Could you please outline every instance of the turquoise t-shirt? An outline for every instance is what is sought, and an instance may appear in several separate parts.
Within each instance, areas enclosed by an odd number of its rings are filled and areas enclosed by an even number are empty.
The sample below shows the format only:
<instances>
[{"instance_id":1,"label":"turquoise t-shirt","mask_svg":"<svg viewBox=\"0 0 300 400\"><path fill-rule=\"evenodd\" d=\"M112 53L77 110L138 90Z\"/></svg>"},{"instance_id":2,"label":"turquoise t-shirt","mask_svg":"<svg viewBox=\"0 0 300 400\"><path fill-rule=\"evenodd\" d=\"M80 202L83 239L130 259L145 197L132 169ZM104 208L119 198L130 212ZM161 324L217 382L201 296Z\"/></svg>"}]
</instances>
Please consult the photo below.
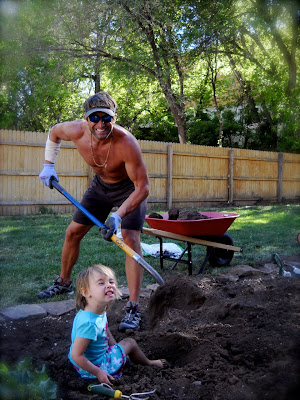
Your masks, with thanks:
<instances>
[{"instance_id":1,"label":"turquoise t-shirt","mask_svg":"<svg viewBox=\"0 0 300 400\"><path fill-rule=\"evenodd\" d=\"M118 344L111 346L108 345L108 338L107 333L108 325L106 311L102 316L89 311L79 310L74 320L72 329L71 338L72 342L69 353L69 359L83 378L94 378L94 376L80 368L72 359L71 354L74 342L76 337L81 337L91 340L85 351L84 356L95 365L111 374L115 374L126 362L126 355L122 346Z\"/></svg>"}]
</instances>

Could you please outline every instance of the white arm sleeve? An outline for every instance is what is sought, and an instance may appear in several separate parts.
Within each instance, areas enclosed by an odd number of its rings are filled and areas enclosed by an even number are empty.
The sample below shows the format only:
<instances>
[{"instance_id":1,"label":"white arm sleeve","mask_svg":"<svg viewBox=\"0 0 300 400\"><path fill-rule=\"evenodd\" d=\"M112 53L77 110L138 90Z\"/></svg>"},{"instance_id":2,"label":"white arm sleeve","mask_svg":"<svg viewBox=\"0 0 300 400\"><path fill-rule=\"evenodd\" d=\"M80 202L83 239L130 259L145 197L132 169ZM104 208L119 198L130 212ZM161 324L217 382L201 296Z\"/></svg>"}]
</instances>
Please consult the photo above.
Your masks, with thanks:
<instances>
[{"instance_id":1,"label":"white arm sleeve","mask_svg":"<svg viewBox=\"0 0 300 400\"><path fill-rule=\"evenodd\" d=\"M56 158L60 150L61 143L60 142L58 143L53 142L50 138L50 132L49 132L46 143L45 150L45 160L46 160L54 164L55 164Z\"/></svg>"}]
</instances>

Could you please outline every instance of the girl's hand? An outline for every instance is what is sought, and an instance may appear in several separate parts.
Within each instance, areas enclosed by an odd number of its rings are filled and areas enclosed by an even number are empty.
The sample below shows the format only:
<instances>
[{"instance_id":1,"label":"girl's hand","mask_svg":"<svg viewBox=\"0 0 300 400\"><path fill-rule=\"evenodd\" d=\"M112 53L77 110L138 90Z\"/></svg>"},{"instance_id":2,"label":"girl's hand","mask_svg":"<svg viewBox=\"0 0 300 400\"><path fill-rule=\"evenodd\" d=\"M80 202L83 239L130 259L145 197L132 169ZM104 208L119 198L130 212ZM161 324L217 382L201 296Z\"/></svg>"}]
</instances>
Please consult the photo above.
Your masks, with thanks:
<instances>
[{"instance_id":1,"label":"girl's hand","mask_svg":"<svg viewBox=\"0 0 300 400\"><path fill-rule=\"evenodd\" d=\"M109 374L105 371L99 368L96 376L97 376L98 379L100 383L105 383L111 385L110 379L113 380L114 380L114 377Z\"/></svg>"}]
</instances>

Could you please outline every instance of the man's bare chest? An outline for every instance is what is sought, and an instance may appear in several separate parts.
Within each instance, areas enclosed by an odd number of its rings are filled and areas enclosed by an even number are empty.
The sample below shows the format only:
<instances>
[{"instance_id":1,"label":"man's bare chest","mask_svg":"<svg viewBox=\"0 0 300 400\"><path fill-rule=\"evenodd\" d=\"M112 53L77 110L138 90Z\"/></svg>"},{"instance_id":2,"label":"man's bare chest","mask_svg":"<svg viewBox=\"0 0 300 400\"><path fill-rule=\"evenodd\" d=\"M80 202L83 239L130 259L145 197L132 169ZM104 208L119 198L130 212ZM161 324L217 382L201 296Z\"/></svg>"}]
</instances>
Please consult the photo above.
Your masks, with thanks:
<instances>
[{"instance_id":1,"label":"man's bare chest","mask_svg":"<svg viewBox=\"0 0 300 400\"><path fill-rule=\"evenodd\" d=\"M105 143L98 143L92 140L81 140L80 143L75 143L78 151L87 164L92 167L95 172L105 180L110 180L117 181L127 176L125 165L125 163L122 157L118 144L114 142L113 136L110 140Z\"/></svg>"}]
</instances>

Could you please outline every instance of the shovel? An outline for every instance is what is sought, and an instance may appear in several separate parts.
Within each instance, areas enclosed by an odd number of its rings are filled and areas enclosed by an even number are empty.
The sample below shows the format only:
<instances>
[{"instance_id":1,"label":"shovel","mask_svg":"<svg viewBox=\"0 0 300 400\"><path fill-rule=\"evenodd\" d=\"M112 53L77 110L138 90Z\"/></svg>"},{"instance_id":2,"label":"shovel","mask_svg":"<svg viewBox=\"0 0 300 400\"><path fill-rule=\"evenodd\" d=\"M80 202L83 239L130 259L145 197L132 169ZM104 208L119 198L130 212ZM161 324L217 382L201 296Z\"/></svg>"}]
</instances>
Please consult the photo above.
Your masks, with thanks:
<instances>
[{"instance_id":1,"label":"shovel","mask_svg":"<svg viewBox=\"0 0 300 400\"><path fill-rule=\"evenodd\" d=\"M116 234L113 234L110 239L115 243L129 256L141 266L151 274L160 285L164 285L164 281L155 269L148 264L142 257L127 245L122 240L118 238ZM108 228L95 217L86 209L74 198L59 184L57 179L53 175L50 179L50 183L49 186L51 190L53 187L58 191L64 196L84 214L97 226L100 228Z\"/></svg>"}]
</instances>

